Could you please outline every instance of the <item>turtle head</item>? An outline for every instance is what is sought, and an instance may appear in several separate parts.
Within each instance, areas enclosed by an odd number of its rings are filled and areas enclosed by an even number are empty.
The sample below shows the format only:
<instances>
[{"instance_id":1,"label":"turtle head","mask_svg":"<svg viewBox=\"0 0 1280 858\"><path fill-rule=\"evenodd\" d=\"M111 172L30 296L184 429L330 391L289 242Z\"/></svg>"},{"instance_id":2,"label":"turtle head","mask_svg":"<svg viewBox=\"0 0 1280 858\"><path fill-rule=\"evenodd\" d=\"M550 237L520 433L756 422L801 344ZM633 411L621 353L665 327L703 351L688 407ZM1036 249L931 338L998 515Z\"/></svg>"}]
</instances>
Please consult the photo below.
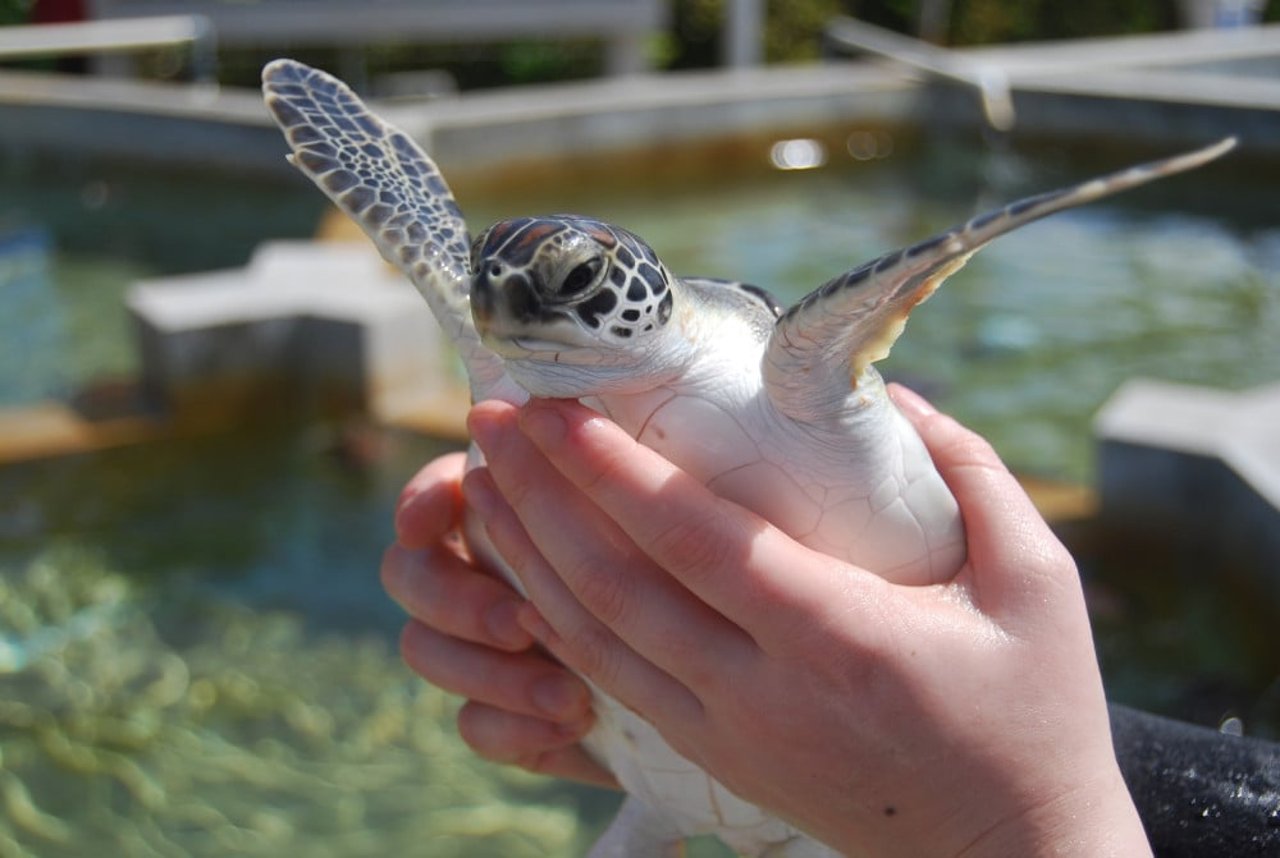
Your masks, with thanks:
<instances>
[{"instance_id":1,"label":"turtle head","mask_svg":"<svg viewBox=\"0 0 1280 858\"><path fill-rule=\"evenodd\" d=\"M471 254L471 311L483 344L504 358L512 375L534 395L566 397L647 388L669 367L680 350L670 348L674 305L673 278L648 245L630 232L589 218L565 215L505 220L491 226L474 241Z\"/></svg>"}]
</instances>

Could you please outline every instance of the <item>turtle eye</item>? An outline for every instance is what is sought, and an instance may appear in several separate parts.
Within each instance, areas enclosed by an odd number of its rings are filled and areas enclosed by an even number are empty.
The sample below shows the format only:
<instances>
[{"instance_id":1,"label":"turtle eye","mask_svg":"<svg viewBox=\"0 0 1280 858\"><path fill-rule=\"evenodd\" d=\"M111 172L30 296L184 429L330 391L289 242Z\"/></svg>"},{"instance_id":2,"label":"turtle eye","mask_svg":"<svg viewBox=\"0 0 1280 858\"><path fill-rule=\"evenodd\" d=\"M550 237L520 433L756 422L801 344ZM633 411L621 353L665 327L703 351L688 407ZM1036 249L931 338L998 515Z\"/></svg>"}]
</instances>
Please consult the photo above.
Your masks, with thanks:
<instances>
[{"instance_id":1,"label":"turtle eye","mask_svg":"<svg viewBox=\"0 0 1280 858\"><path fill-rule=\"evenodd\" d=\"M604 258L596 256L577 265L569 271L562 281L559 292L562 297L572 297L585 291L595 284L604 265Z\"/></svg>"}]
</instances>

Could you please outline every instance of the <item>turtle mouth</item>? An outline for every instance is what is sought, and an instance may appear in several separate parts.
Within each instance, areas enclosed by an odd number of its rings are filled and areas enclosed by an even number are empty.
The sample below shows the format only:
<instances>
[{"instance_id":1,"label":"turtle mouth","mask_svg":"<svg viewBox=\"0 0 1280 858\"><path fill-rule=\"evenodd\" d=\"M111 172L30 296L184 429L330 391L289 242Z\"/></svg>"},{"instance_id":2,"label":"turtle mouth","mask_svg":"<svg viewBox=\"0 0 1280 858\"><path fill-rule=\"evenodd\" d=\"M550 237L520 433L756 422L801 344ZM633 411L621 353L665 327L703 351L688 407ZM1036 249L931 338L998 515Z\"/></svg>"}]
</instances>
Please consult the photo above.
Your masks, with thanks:
<instances>
[{"instance_id":1,"label":"turtle mouth","mask_svg":"<svg viewBox=\"0 0 1280 858\"><path fill-rule=\"evenodd\" d=\"M503 357L548 359L552 354L587 347L592 344L569 314L562 311L543 308L538 316L525 319L513 318L512 314L502 311L494 312L473 312L473 319L482 342L487 348Z\"/></svg>"},{"instance_id":2,"label":"turtle mouth","mask_svg":"<svg viewBox=\"0 0 1280 858\"><path fill-rule=\"evenodd\" d=\"M481 341L484 346L504 360L513 361L529 361L540 363L596 364L599 360L599 356L590 344L574 338L575 330L563 330L564 336L548 336L542 333L518 332L513 331L502 333L490 329L481 333Z\"/></svg>"},{"instance_id":3,"label":"turtle mouth","mask_svg":"<svg viewBox=\"0 0 1280 858\"><path fill-rule=\"evenodd\" d=\"M535 358L544 359L575 347L574 343L559 339L554 339L546 336L496 332L491 327L480 331L482 343L490 350L504 358Z\"/></svg>"},{"instance_id":4,"label":"turtle mouth","mask_svg":"<svg viewBox=\"0 0 1280 858\"><path fill-rule=\"evenodd\" d=\"M565 349L567 344L539 337L514 337L507 340L502 341L502 345L506 345L509 352L526 356L532 354L541 356L551 353L557 353Z\"/></svg>"}]
</instances>

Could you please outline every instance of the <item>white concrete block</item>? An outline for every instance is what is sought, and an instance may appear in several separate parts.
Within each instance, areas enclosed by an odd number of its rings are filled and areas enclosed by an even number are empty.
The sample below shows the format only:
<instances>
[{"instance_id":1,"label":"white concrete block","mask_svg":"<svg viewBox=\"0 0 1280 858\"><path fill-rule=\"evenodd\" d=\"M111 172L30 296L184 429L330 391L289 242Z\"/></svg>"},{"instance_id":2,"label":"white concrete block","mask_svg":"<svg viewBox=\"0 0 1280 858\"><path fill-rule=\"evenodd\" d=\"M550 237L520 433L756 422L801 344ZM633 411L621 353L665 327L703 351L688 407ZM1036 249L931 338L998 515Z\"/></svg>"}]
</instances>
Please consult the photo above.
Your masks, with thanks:
<instances>
[{"instance_id":1,"label":"white concrete block","mask_svg":"<svg viewBox=\"0 0 1280 858\"><path fill-rule=\"evenodd\" d=\"M130 291L125 302L137 325L142 348L143 375L148 387L171 405L185 401L184 391L250 391L257 383L293 386L300 392L318 390L354 399L380 419L392 419L411 412L461 381L457 360L422 298L401 274L384 263L372 247L361 243L271 242L257 249L246 268L139 282Z\"/></svg>"},{"instance_id":2,"label":"white concrete block","mask_svg":"<svg viewBox=\"0 0 1280 858\"><path fill-rule=\"evenodd\" d=\"M1206 557L1226 558L1229 564L1253 570L1280 598L1280 383L1238 393L1148 380L1135 380L1125 384L1100 411L1093 426L1098 443L1098 485L1102 525L1113 536L1128 534L1144 539L1148 545L1160 544L1193 566Z\"/></svg>"}]
</instances>

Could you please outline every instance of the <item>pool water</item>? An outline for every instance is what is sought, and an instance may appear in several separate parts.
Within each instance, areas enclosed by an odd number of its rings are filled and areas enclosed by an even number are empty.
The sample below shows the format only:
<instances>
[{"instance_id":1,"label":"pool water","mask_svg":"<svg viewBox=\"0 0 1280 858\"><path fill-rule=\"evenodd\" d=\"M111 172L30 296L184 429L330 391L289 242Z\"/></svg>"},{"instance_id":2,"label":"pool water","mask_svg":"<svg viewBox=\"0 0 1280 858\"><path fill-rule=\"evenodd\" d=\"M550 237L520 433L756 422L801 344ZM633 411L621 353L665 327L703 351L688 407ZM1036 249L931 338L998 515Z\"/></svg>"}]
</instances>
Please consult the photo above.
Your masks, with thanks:
<instances>
[{"instance_id":1,"label":"pool water","mask_svg":"<svg viewBox=\"0 0 1280 858\"><path fill-rule=\"evenodd\" d=\"M890 376L921 384L944 406L991 438L1007 460L1024 471L1073 480L1087 480L1091 465L1090 419L1097 409L1125 379L1138 375L1239 388L1280 379L1280 226L1280 207L1267 197L1259 176L1241 176L1231 164L1211 167L1034 224L985 248L916 312L883 369ZM844 270L956 224L985 209L1163 153L1098 153L1046 150L987 152L966 146L925 145L900 158L868 161L847 160L838 168L768 175L728 187L628 188L626 196L572 189L527 202L534 211L583 210L621 224L646 238L674 271L744 279L774 291L786 305ZM514 212L485 207L475 223Z\"/></svg>"},{"instance_id":2,"label":"pool water","mask_svg":"<svg viewBox=\"0 0 1280 858\"><path fill-rule=\"evenodd\" d=\"M134 280L166 274L243 266L256 245L267 237L302 238L312 235L321 206L300 185L257 177L247 180L193 170L159 170L140 165L27 156L0 159L0 359L0 406L65 395L96 379L129 375L137 369L132 333L123 305L123 294Z\"/></svg>"},{"instance_id":3,"label":"pool water","mask_svg":"<svg viewBox=\"0 0 1280 858\"><path fill-rule=\"evenodd\" d=\"M1091 467L1090 419L1121 382L1135 375L1242 389L1280 376L1280 215L1258 166L1227 161L1086 208L1065 212L999 240L979 253L916 313L883 370L918 385L988 437L1016 468L1046 476L1086 481ZM726 184L681 173L673 182L625 177L612 189L562 173L547 188L524 184L514 200L488 186L484 197L468 198L465 179L458 189L474 229L506 215L573 210L617 222L645 237L674 271L740 278L772 290L787 304L836 274L884 252L916 241L990 207L1130 163L1140 155L1047 149L992 151L973 146L923 144L886 159L846 159L819 170L784 173L764 169ZM143 275L243 265L258 241L310 235L322 209L320 198L301 181L232 183L221 177L40 165L7 174L0 220L45 228L57 253L20 288L5 287L9 308L20 291L42 330L34 333L26 311L0 316L0 342L25 356L0 362L0 405L65 391L103 374L128 374L136 361L120 297L131 281Z\"/></svg>"},{"instance_id":4,"label":"pool water","mask_svg":"<svg viewBox=\"0 0 1280 858\"><path fill-rule=\"evenodd\" d=\"M177 440L0 468L0 792L0 853L157 855L576 855L609 813L612 797L519 775L473 760L451 729L454 702L414 680L394 652L401 614L381 593L376 572L397 492L416 467L446 448L431 439L381 429L352 418ZM1137 375L1242 388L1280 379L1280 216L1257 165L1215 167L1027 228L986 248L917 312L884 369L919 387L990 438L1009 461L1024 471L1071 480L1089 479L1091 414L1124 379ZM572 210L611 219L645 236L674 270L748 279L790 301L839 272L1001 203L1129 162L1133 154L913 142L903 136L893 157L859 161L832 151L827 168L798 172L739 170L729 182L710 175L625 176L611 189L558 172L553 186L503 196L481 181L456 183L474 229L503 215ZM305 183L247 181L109 165L29 162L0 169L0 229L27 237L0 272L0 405L63 396L103 376L128 376L136 367L121 295L140 276L241 265L259 240L310 235L324 208ZM1085 564L1110 696L1208 723L1226 714L1242 714L1250 732L1280 736L1280 659L1273 608L1216 578L1163 580Z\"/></svg>"}]
</instances>

